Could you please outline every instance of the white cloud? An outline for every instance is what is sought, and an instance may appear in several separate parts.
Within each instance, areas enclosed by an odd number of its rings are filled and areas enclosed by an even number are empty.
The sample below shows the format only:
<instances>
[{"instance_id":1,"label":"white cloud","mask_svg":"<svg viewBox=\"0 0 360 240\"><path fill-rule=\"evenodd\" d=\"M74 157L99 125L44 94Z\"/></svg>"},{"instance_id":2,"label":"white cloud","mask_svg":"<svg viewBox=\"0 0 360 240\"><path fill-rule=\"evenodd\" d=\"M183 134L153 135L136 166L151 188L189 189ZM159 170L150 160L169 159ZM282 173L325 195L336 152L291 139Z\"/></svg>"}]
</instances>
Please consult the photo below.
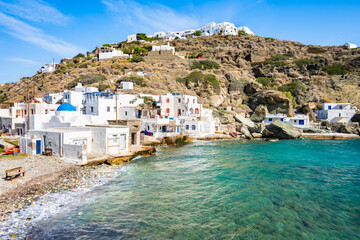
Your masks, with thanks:
<instances>
[{"instance_id":1,"label":"white cloud","mask_svg":"<svg viewBox=\"0 0 360 240\"><path fill-rule=\"evenodd\" d=\"M84 50L72 44L49 35L43 33L40 29L33 27L26 23L7 15L0 12L0 24L6 27L5 32L14 37L21 40L31 43L40 47L44 49L58 54L62 56L72 56L79 52L83 52Z\"/></svg>"},{"instance_id":2,"label":"white cloud","mask_svg":"<svg viewBox=\"0 0 360 240\"><path fill-rule=\"evenodd\" d=\"M17 0L12 3L8 3L0 1L1 12L21 18L35 22L45 22L54 24L59 25L65 25L71 19L65 15L55 8L44 2L40 0Z\"/></svg>"},{"instance_id":3,"label":"white cloud","mask_svg":"<svg viewBox=\"0 0 360 240\"><path fill-rule=\"evenodd\" d=\"M8 61L20 63L31 65L41 65L41 63L33 60L31 59L24 58L20 57L11 57L7 59Z\"/></svg>"},{"instance_id":4,"label":"white cloud","mask_svg":"<svg viewBox=\"0 0 360 240\"><path fill-rule=\"evenodd\" d=\"M129 0L102 0L102 2L106 7L108 11L112 13L116 16L120 23L133 26L139 29L146 29L149 31L172 31L183 30L189 28L195 28L199 26L198 20L194 17L193 17L179 13L172 9L166 6L159 4L153 4L150 6L145 5Z\"/></svg>"}]
</instances>

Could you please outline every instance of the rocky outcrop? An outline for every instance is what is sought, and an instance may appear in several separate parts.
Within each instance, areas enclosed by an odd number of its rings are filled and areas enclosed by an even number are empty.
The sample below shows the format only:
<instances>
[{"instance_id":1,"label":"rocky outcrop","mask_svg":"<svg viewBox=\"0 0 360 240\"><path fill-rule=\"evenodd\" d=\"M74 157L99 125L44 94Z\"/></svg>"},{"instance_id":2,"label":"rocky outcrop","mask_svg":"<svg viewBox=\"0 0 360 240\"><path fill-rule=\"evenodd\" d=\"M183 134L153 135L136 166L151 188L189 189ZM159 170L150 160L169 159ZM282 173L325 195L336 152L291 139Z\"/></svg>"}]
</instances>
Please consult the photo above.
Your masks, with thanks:
<instances>
[{"instance_id":1,"label":"rocky outcrop","mask_svg":"<svg viewBox=\"0 0 360 240\"><path fill-rule=\"evenodd\" d=\"M256 126L254 122L250 119L249 118L245 118L244 116L237 114L236 116L235 114L235 118L234 116L235 120L236 120L244 125L249 128L255 128Z\"/></svg>"},{"instance_id":2,"label":"rocky outcrop","mask_svg":"<svg viewBox=\"0 0 360 240\"><path fill-rule=\"evenodd\" d=\"M262 105L266 106L269 112L273 114L282 113L286 114L289 116L294 116L295 114L292 103L292 101L288 98L281 92L274 90L270 90L266 91L262 91L258 92L255 94L250 102L250 108L255 109L260 105Z\"/></svg>"},{"instance_id":3,"label":"rocky outcrop","mask_svg":"<svg viewBox=\"0 0 360 240\"><path fill-rule=\"evenodd\" d=\"M352 117L351 121L353 122L357 122L360 123L360 114L358 114L360 113L356 114Z\"/></svg>"},{"instance_id":4,"label":"rocky outcrop","mask_svg":"<svg viewBox=\"0 0 360 240\"><path fill-rule=\"evenodd\" d=\"M261 122L266 118L266 114L268 114L268 110L266 106L264 105L260 105L258 106L257 106L254 113L251 117L251 120L255 122Z\"/></svg>"},{"instance_id":5,"label":"rocky outcrop","mask_svg":"<svg viewBox=\"0 0 360 240\"><path fill-rule=\"evenodd\" d=\"M262 134L263 134L264 137L269 138L289 139L295 139L300 137L301 135L301 133L299 129L287 123L285 123L280 121L276 121L267 126L266 127Z\"/></svg>"}]
</instances>

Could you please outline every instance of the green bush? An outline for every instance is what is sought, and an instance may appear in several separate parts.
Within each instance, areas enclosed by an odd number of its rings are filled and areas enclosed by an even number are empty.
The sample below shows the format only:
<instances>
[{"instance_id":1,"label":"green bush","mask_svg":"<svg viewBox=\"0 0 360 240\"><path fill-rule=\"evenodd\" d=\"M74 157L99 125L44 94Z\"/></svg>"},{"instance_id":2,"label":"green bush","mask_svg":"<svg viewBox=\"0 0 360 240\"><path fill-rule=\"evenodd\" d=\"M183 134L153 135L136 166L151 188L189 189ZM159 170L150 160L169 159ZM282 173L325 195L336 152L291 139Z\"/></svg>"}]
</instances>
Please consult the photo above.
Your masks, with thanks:
<instances>
[{"instance_id":1,"label":"green bush","mask_svg":"<svg viewBox=\"0 0 360 240\"><path fill-rule=\"evenodd\" d=\"M79 77L79 78L74 81L73 81L66 86L67 89L71 89L75 87L79 81L81 83L84 85L88 85L102 81L107 79L102 75L100 74L89 74L87 75L83 75Z\"/></svg>"},{"instance_id":2,"label":"green bush","mask_svg":"<svg viewBox=\"0 0 360 240\"><path fill-rule=\"evenodd\" d=\"M198 31L195 31L193 35L196 36L201 36L201 34L202 34L200 30L196 30Z\"/></svg>"},{"instance_id":3,"label":"green bush","mask_svg":"<svg viewBox=\"0 0 360 240\"><path fill-rule=\"evenodd\" d=\"M277 85L277 84L273 82L274 80L275 79L264 77L261 77L257 78L257 81L261 84L266 87L273 87Z\"/></svg>"},{"instance_id":4,"label":"green bush","mask_svg":"<svg viewBox=\"0 0 360 240\"><path fill-rule=\"evenodd\" d=\"M241 36L247 35L245 34L247 33L243 30L239 30L238 33L239 38Z\"/></svg>"},{"instance_id":5,"label":"green bush","mask_svg":"<svg viewBox=\"0 0 360 240\"><path fill-rule=\"evenodd\" d=\"M139 56L135 56L137 55L133 56L131 59L131 62L136 62L136 63L140 62L145 61L143 57Z\"/></svg>"},{"instance_id":6,"label":"green bush","mask_svg":"<svg viewBox=\"0 0 360 240\"><path fill-rule=\"evenodd\" d=\"M74 59L79 58L83 58L86 56L84 54L81 53L77 54L77 55L72 58Z\"/></svg>"},{"instance_id":7,"label":"green bush","mask_svg":"<svg viewBox=\"0 0 360 240\"><path fill-rule=\"evenodd\" d=\"M324 70L324 71L330 75L345 75L347 72L344 67L343 65L339 64L333 64L335 65L330 65L325 67Z\"/></svg>"},{"instance_id":8,"label":"green bush","mask_svg":"<svg viewBox=\"0 0 360 240\"><path fill-rule=\"evenodd\" d=\"M294 64L298 66L299 68L305 65L307 65L313 62L315 60L311 59L301 59L294 61Z\"/></svg>"},{"instance_id":9,"label":"green bush","mask_svg":"<svg viewBox=\"0 0 360 240\"><path fill-rule=\"evenodd\" d=\"M274 56L269 59L265 60L263 63L265 65L269 65L278 67L282 66L286 66L288 64L285 61L294 56L292 53L287 53L285 54L281 54Z\"/></svg>"},{"instance_id":10,"label":"green bush","mask_svg":"<svg viewBox=\"0 0 360 240\"><path fill-rule=\"evenodd\" d=\"M229 88L229 91L237 91L235 92L243 91L245 86L244 81L238 80L233 80L235 81L231 81L228 88Z\"/></svg>"},{"instance_id":11,"label":"green bush","mask_svg":"<svg viewBox=\"0 0 360 240\"><path fill-rule=\"evenodd\" d=\"M209 60L200 60L202 61L197 61L192 63L191 69L200 69L204 70L211 69L219 69L220 67L220 66L217 62Z\"/></svg>"},{"instance_id":12,"label":"green bush","mask_svg":"<svg viewBox=\"0 0 360 240\"><path fill-rule=\"evenodd\" d=\"M98 87L99 91L102 92L111 87L109 86L111 85L101 83Z\"/></svg>"},{"instance_id":13,"label":"green bush","mask_svg":"<svg viewBox=\"0 0 360 240\"><path fill-rule=\"evenodd\" d=\"M291 100L293 107L296 107L296 102L294 98L291 93L292 92L284 92L284 94L287 98Z\"/></svg>"},{"instance_id":14,"label":"green bush","mask_svg":"<svg viewBox=\"0 0 360 240\"><path fill-rule=\"evenodd\" d=\"M322 47L309 47L307 50L308 53L317 54L321 54L326 53L326 50L321 48Z\"/></svg>"},{"instance_id":15,"label":"green bush","mask_svg":"<svg viewBox=\"0 0 360 240\"><path fill-rule=\"evenodd\" d=\"M103 44L104 47L111 47L111 45L109 44Z\"/></svg>"},{"instance_id":16,"label":"green bush","mask_svg":"<svg viewBox=\"0 0 360 240\"><path fill-rule=\"evenodd\" d=\"M210 74L204 74L200 71L194 71L184 78L178 78L176 81L180 83L184 83L188 88L191 82L192 83L206 83L211 84L211 85L213 88L215 93L218 94L220 93L220 86L219 82L214 75Z\"/></svg>"},{"instance_id":17,"label":"green bush","mask_svg":"<svg viewBox=\"0 0 360 240\"><path fill-rule=\"evenodd\" d=\"M284 92L289 92L294 96L296 96L305 90L305 88L303 84L299 82L290 82L292 83L285 84L279 87L278 90Z\"/></svg>"},{"instance_id":18,"label":"green bush","mask_svg":"<svg viewBox=\"0 0 360 240\"><path fill-rule=\"evenodd\" d=\"M119 84L123 81L129 81L134 83L139 86L144 87L146 87L146 83L145 83L143 78L139 77L131 76L128 76L124 77L116 81L117 84Z\"/></svg>"}]
</instances>

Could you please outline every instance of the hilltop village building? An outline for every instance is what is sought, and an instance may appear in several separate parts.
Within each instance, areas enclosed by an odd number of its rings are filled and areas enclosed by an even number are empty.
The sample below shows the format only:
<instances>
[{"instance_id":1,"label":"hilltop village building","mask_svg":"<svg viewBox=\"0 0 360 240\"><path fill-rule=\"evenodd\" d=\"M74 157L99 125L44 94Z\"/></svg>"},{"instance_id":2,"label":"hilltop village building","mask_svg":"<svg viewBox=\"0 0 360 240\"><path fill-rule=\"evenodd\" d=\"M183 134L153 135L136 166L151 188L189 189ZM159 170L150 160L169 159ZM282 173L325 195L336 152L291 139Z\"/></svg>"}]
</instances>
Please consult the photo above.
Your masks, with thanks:
<instances>
[{"instance_id":1,"label":"hilltop village building","mask_svg":"<svg viewBox=\"0 0 360 240\"><path fill-rule=\"evenodd\" d=\"M114 49L116 48L108 47L100 47L98 55L98 60L107 60L115 58L126 58L126 59L130 57L130 55L129 54L125 54L120 50Z\"/></svg>"},{"instance_id":2,"label":"hilltop village building","mask_svg":"<svg viewBox=\"0 0 360 240\"><path fill-rule=\"evenodd\" d=\"M54 72L56 68L56 64L54 63L50 64L46 64L40 68L40 72L43 73L50 72Z\"/></svg>"},{"instance_id":3,"label":"hilltop village building","mask_svg":"<svg viewBox=\"0 0 360 240\"><path fill-rule=\"evenodd\" d=\"M350 49L357 48L357 45L352 43L345 43L344 46L348 47Z\"/></svg>"},{"instance_id":4,"label":"hilltop village building","mask_svg":"<svg viewBox=\"0 0 360 240\"><path fill-rule=\"evenodd\" d=\"M199 29L193 30L195 29L191 29L180 31L174 32L168 31L170 32L157 32L152 35L148 36L151 37L155 37L160 38L166 40L173 40L177 38L182 39L184 39L188 37L194 37L194 33L197 31L201 31L201 36L212 36L216 34L229 35L237 35L239 31L243 31L247 34L251 34L252 35L254 34L249 28L245 26L241 27L236 27L233 23L225 22L216 24L215 22L212 22L207 24L203 27ZM134 41L134 36L136 40L136 35L130 35L129 35L127 39L128 42Z\"/></svg>"},{"instance_id":5,"label":"hilltop village building","mask_svg":"<svg viewBox=\"0 0 360 240\"><path fill-rule=\"evenodd\" d=\"M323 103L320 110L315 111L316 115L317 113L317 118L322 121L326 121L338 123L351 122L352 117L355 115L358 109L353 105L349 103Z\"/></svg>"}]
</instances>

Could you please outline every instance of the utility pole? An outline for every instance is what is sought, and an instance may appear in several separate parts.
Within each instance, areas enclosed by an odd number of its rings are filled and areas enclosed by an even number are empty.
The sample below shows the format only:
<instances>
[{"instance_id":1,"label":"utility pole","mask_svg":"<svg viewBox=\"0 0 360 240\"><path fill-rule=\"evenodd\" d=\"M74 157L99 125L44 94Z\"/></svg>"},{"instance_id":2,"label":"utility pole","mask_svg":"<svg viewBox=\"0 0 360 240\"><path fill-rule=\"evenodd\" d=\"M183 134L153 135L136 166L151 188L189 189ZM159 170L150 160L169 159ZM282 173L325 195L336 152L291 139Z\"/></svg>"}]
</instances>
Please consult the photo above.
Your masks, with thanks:
<instances>
[{"instance_id":1,"label":"utility pole","mask_svg":"<svg viewBox=\"0 0 360 240\"><path fill-rule=\"evenodd\" d=\"M27 121L28 123L28 132L30 129L30 101L29 86L29 82L27 85L27 99L28 105L27 103L28 107L27 105L28 109L27 111L28 115Z\"/></svg>"},{"instance_id":2,"label":"utility pole","mask_svg":"<svg viewBox=\"0 0 360 240\"><path fill-rule=\"evenodd\" d=\"M118 104L117 97L116 88L115 90L115 94L116 108L116 125L118 125Z\"/></svg>"}]
</instances>

